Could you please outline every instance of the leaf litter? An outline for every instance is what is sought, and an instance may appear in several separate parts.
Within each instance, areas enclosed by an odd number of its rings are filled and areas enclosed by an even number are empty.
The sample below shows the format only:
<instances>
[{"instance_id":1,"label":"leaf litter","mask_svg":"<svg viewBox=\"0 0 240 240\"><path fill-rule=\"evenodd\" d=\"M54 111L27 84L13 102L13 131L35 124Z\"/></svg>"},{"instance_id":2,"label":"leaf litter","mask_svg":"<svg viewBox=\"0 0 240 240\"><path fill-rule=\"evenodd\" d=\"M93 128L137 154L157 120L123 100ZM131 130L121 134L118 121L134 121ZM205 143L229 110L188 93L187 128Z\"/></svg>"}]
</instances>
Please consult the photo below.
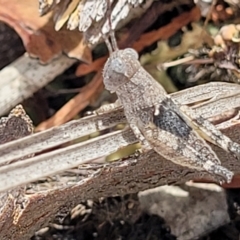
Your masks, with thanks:
<instances>
[{"instance_id":1,"label":"leaf litter","mask_svg":"<svg viewBox=\"0 0 240 240\"><path fill-rule=\"evenodd\" d=\"M103 27L107 33L106 20L106 11L105 1L69 0L40 0L39 8L40 14L45 16L39 17L37 0L17 1L6 1L2 0L0 10L0 19L10 25L22 39L25 49L31 57L36 57L44 64L49 63L63 53L81 61L53 81L50 92L48 86L35 93L31 99L24 102L24 106L29 110L30 115L43 117L36 128L38 132L67 122L75 118L79 118L92 111L104 102L111 102L115 99L104 91L102 81L102 68L107 58L106 48L101 43L99 32ZM190 1L179 1L183 4L166 3L160 7L166 11L152 22L149 16L152 10L150 3L144 5L144 1L129 1L125 0L126 7L115 5L119 9L119 16L113 22L116 29L120 29L117 33L119 46L123 48L129 46L129 42L140 53L143 66L165 87L169 93L206 82L218 80L239 83L239 30L238 21L239 5L232 1L215 1L210 13L210 19L205 27L204 22L211 5L199 0L197 7ZM77 237L81 228L83 239L90 231L92 239L116 239L120 236L126 239L175 239L162 218L153 215L149 216L138 209L138 201L136 196L125 196L124 199L112 198L90 202L82 203L60 221L56 219L48 228L38 233L33 239L82 239ZM237 190L228 190L227 194L232 222L200 239L213 239L217 235L219 239L234 239L235 236L228 236L231 230L233 235L239 231L234 225L238 223L237 212L238 200L234 201ZM137 7L142 8L139 14L145 21L145 26L139 26L139 36L131 31L131 26L136 26L140 20L136 16L120 24L116 24L129 15L131 9ZM117 213L120 204L126 206L126 201L134 199L137 208L133 215L135 219L130 221L127 217L130 211ZM163 67L166 62L170 63L191 56L192 60L175 66ZM63 94L52 94L52 91L65 90L71 90ZM40 106L44 100L45 104L36 111L34 106ZM157 231L153 226L163 226ZM92 41L92 44L87 44L85 39ZM103 238L95 238L97 234ZM169 21L163 22L168 17ZM110 217L111 212L114 216ZM141 232L140 236L136 235Z\"/></svg>"}]
</instances>

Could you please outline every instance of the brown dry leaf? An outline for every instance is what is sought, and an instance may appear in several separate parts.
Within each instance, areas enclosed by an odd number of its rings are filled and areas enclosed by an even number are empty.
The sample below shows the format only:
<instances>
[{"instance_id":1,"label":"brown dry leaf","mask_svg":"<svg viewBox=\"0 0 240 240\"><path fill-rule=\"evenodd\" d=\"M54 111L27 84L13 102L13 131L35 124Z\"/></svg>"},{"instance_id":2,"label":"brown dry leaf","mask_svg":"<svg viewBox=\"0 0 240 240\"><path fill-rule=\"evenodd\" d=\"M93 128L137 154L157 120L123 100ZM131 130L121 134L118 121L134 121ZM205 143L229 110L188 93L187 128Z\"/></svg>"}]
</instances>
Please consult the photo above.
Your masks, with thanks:
<instances>
[{"instance_id":1,"label":"brown dry leaf","mask_svg":"<svg viewBox=\"0 0 240 240\"><path fill-rule=\"evenodd\" d=\"M15 29L22 39L25 46L26 50L31 56L38 57L42 63L46 63L50 61L54 58L61 54L62 52L66 53L70 57L77 58L85 62L91 62L91 52L83 40L83 35L78 31L71 31L64 29L58 32L55 31L51 13L43 17L39 17L38 6L38 1L34 0L26 0L22 1L14 0L9 1L7 0L0 0L0 20L5 22Z\"/></svg>"},{"instance_id":2,"label":"brown dry leaf","mask_svg":"<svg viewBox=\"0 0 240 240\"><path fill-rule=\"evenodd\" d=\"M58 126L70 120L75 116L83 109L87 106L88 106L91 101L95 96L98 93L102 91L103 87L102 75L102 71L100 70L94 77L90 83L82 89L82 91L77 95L65 104L57 113L47 120L43 122L39 125L37 126L36 131L41 131L49 128L54 126Z\"/></svg>"},{"instance_id":3,"label":"brown dry leaf","mask_svg":"<svg viewBox=\"0 0 240 240\"><path fill-rule=\"evenodd\" d=\"M79 0L74 0L72 1L68 4L67 4L65 9L64 9L63 13L58 15L57 18L55 28L56 31L60 30L67 21L72 13L73 11L74 13L76 8L76 10L78 10L77 7L78 3L79 4Z\"/></svg>"},{"instance_id":4,"label":"brown dry leaf","mask_svg":"<svg viewBox=\"0 0 240 240\"><path fill-rule=\"evenodd\" d=\"M90 44L94 45L98 43L102 40L102 34L108 34L110 29L107 18L108 0L64 0L65 1L57 0L39 0L39 11L42 16L47 13L53 11L54 13L56 25L55 24L55 29L60 29L67 21L67 27L72 30L77 28L84 33L84 37ZM119 26L119 28L129 22L131 19L139 17L149 8L153 1L153 0L144 1L142 0L127 0L121 1L115 0L111 0L110 3L112 7L111 16L111 25L113 30L116 30Z\"/></svg>"},{"instance_id":5,"label":"brown dry leaf","mask_svg":"<svg viewBox=\"0 0 240 240\"><path fill-rule=\"evenodd\" d=\"M60 0L39 0L39 12L41 16L47 13L58 4L62 1Z\"/></svg>"},{"instance_id":6,"label":"brown dry leaf","mask_svg":"<svg viewBox=\"0 0 240 240\"><path fill-rule=\"evenodd\" d=\"M75 71L76 76L83 76L88 74L92 72L98 71L102 68L108 57L109 56L106 56L99 58L92 62L92 64L88 65L90 64L81 64L77 67L76 72Z\"/></svg>"},{"instance_id":7,"label":"brown dry leaf","mask_svg":"<svg viewBox=\"0 0 240 240\"><path fill-rule=\"evenodd\" d=\"M166 40L184 26L190 23L190 22L197 21L200 19L201 15L199 8L195 7L191 11L184 13L177 17L173 19L171 23L154 31L149 32L142 35L140 39L133 45L133 48L139 52L143 48L148 46L152 43L161 40L159 39Z\"/></svg>"}]
</instances>

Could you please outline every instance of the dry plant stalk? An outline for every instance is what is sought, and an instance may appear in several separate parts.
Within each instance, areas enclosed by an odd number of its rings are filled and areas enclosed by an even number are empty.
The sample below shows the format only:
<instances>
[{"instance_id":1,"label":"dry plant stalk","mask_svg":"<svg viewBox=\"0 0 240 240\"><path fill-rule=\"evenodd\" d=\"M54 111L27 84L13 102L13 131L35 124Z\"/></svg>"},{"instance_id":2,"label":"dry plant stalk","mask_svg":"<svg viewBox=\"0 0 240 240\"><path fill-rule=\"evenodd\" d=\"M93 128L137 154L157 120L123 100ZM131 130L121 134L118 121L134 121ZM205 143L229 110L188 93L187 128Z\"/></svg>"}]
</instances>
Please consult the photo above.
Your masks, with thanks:
<instances>
[{"instance_id":1,"label":"dry plant stalk","mask_svg":"<svg viewBox=\"0 0 240 240\"><path fill-rule=\"evenodd\" d=\"M65 56L61 56L57 59L53 60L50 65L40 65L38 60L30 58L25 54L10 64L0 71L0 116L6 113L15 106L32 95L32 94L40 89L46 85L65 70L77 61L69 58Z\"/></svg>"},{"instance_id":2,"label":"dry plant stalk","mask_svg":"<svg viewBox=\"0 0 240 240\"><path fill-rule=\"evenodd\" d=\"M37 230L52 220L57 213L63 209L69 209L83 200L119 195L136 192L162 185L179 183L189 180L203 177L211 180L211 176L205 172L201 172L175 165L152 151L146 154L135 156L130 156L126 159L110 164L89 164L82 166L77 175L70 172L64 172L57 178L48 178L48 183L43 184L35 182L30 185L25 193L14 197L14 190L11 191L12 195L5 199L1 214L1 239L27 239ZM100 115L95 115L71 122L64 125L11 142L0 146L1 157L0 161L3 166L0 169L0 187L1 191L33 181L39 178L60 172L84 163L90 162L98 156L105 156L118 149L137 141L130 129L111 133L80 143L76 144L13 163L6 164L15 160L62 144L97 131L109 128L126 120L121 109L111 112ZM172 98L183 104L191 105L197 112L210 120L225 134L235 141L239 142L240 126L239 128L240 86L226 83L210 83L172 94ZM240 164L234 157L215 146L211 146L225 166L236 173L240 172Z\"/></svg>"}]
</instances>

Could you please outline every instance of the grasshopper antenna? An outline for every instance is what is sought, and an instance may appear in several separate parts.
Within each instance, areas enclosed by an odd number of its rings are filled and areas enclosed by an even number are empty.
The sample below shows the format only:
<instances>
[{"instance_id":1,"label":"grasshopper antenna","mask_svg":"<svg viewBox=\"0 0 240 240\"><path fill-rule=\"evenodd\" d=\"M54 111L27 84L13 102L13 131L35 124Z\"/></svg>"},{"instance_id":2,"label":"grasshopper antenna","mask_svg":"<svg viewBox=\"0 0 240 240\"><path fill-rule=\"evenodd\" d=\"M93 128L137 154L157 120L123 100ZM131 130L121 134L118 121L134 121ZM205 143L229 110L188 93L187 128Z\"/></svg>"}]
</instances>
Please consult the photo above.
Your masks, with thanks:
<instances>
[{"instance_id":1,"label":"grasshopper antenna","mask_svg":"<svg viewBox=\"0 0 240 240\"><path fill-rule=\"evenodd\" d=\"M107 47L110 55L111 55L113 51L114 51L108 38L103 34L102 36Z\"/></svg>"},{"instance_id":2,"label":"grasshopper antenna","mask_svg":"<svg viewBox=\"0 0 240 240\"><path fill-rule=\"evenodd\" d=\"M112 0L107 0L107 17L109 25L110 31L109 29L109 34L111 42L110 44L109 38L108 40L105 36L104 38L105 42L110 53L110 54L114 51L118 50L117 42L116 39L113 28L112 29L111 13L112 12L111 9L111 3L110 1Z\"/></svg>"}]
</instances>

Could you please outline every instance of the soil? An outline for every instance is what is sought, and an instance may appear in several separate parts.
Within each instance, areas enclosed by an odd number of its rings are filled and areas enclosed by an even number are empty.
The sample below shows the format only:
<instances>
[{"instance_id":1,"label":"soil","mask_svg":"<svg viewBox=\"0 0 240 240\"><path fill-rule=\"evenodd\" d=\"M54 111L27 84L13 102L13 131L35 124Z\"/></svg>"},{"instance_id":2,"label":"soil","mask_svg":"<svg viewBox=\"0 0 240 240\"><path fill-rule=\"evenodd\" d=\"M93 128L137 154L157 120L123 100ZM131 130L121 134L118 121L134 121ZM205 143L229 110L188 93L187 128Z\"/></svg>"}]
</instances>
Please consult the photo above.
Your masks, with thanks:
<instances>
[{"instance_id":1,"label":"soil","mask_svg":"<svg viewBox=\"0 0 240 240\"><path fill-rule=\"evenodd\" d=\"M150 215L142 211L137 195L137 194L133 195L128 195L124 197L112 197L96 201L88 201L80 204L71 211L67 216L62 219L59 217L56 218L54 223L50 226L38 232L31 240L81 240L85 239L104 240L110 239L113 240L146 240L173 240L178 238L172 234L169 226L165 223L164 219L157 215ZM240 189L231 189L226 191L228 206L228 212L231 219L230 223L216 229L202 237L198 238L200 240L238 240L240 232Z\"/></svg>"},{"instance_id":2,"label":"soil","mask_svg":"<svg viewBox=\"0 0 240 240\"><path fill-rule=\"evenodd\" d=\"M147 239L152 240L173 240L177 238L171 234L170 229L165 223L163 219L156 215L149 215L141 210L137 195L128 195L124 197L115 197L104 199L97 201L90 201L80 204L71 211L63 220L57 219L55 223L48 228L37 233L32 239L33 240L79 240L88 239L103 240L107 239L116 240L120 239L125 240L134 240L136 239L143 240Z\"/></svg>"}]
</instances>

